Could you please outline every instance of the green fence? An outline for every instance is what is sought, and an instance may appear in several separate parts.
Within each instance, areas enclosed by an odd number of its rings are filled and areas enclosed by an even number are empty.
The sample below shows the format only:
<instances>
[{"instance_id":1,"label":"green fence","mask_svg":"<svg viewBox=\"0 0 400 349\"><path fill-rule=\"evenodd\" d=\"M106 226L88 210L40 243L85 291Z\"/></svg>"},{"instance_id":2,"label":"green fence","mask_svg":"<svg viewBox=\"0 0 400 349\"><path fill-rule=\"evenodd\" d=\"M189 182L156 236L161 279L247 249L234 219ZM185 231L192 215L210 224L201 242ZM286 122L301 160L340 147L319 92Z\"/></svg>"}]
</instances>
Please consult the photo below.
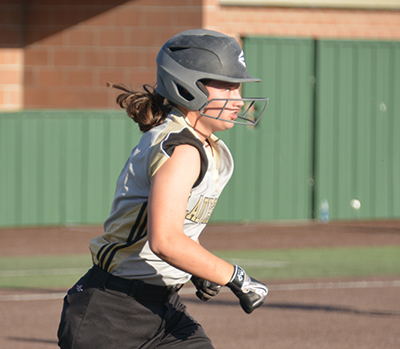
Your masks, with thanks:
<instances>
[{"instance_id":1,"label":"green fence","mask_svg":"<svg viewBox=\"0 0 400 349\"><path fill-rule=\"evenodd\" d=\"M400 218L400 42L329 41L317 42L317 61L316 140L316 203L327 198L331 215L334 219L382 218Z\"/></svg>"},{"instance_id":2,"label":"green fence","mask_svg":"<svg viewBox=\"0 0 400 349\"><path fill-rule=\"evenodd\" d=\"M106 217L109 212L117 177L132 148L141 135L134 124L123 112L74 111L37 111L0 114L0 226L9 226L79 224L100 224Z\"/></svg>"},{"instance_id":3,"label":"green fence","mask_svg":"<svg viewBox=\"0 0 400 349\"><path fill-rule=\"evenodd\" d=\"M234 156L236 167L231 181L216 207L216 220L235 221L249 220L250 221L307 219L311 218L312 189L309 184L312 173L313 86L310 82L310 78L313 74L313 51L314 42L310 40L302 40L251 38L245 38L244 45L249 71L252 75L262 79L262 83L243 84L243 94L249 97L270 97L270 102L257 128L236 127L219 135L229 146Z\"/></svg>"},{"instance_id":4,"label":"green fence","mask_svg":"<svg viewBox=\"0 0 400 349\"><path fill-rule=\"evenodd\" d=\"M233 188L230 189L230 203L237 199L234 219L297 219L320 218L321 204L328 202L330 219L375 219L400 218L400 42L345 41L298 39L284 39L251 37L244 39L244 47L250 72L263 79L262 86L243 89L246 95L258 94L270 97L267 113L255 135L243 139L244 147L259 148L257 159L252 162L248 155L236 156L236 161L242 166ZM237 143L236 137L232 137L232 143ZM242 196L231 193L242 192ZM234 132L244 132L235 128Z\"/></svg>"},{"instance_id":5,"label":"green fence","mask_svg":"<svg viewBox=\"0 0 400 349\"><path fill-rule=\"evenodd\" d=\"M221 197L212 217L212 222L231 222L285 220L306 220L319 217L321 202L328 200L330 219L375 219L400 218L400 43L393 42L317 41L306 39L282 39L249 37L243 40L250 74L262 78L262 83L243 84L243 94L248 97L269 97L270 101L265 114L256 128L237 126L218 135L229 145L235 160L235 172ZM71 224L101 224L108 215L117 177L131 150L141 135L136 125L121 111L103 111L84 110L68 111L39 110L0 114L0 226L56 225Z\"/></svg>"}]
</instances>

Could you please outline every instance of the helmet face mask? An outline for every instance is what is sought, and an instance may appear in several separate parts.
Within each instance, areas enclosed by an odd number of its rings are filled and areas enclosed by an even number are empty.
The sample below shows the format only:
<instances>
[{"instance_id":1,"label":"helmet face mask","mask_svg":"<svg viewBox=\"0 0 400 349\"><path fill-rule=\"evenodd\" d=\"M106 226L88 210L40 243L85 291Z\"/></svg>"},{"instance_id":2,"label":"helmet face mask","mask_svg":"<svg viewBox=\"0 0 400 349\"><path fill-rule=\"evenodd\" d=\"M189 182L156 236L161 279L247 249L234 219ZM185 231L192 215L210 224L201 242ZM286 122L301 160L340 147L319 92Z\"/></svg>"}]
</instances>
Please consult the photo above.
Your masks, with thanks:
<instances>
[{"instance_id":1,"label":"helmet face mask","mask_svg":"<svg viewBox=\"0 0 400 349\"><path fill-rule=\"evenodd\" d=\"M256 126L264 112L268 104L269 98L248 98L234 99L228 98L230 99L212 99L207 102L206 105L199 110L200 115L210 118L222 121L227 122L243 125L252 126ZM233 120L224 119L222 116L228 104L235 101L243 101L244 105L241 110L237 115L237 119ZM208 114L204 112L213 102L222 102L224 103L218 116L213 116Z\"/></svg>"},{"instance_id":2,"label":"helmet face mask","mask_svg":"<svg viewBox=\"0 0 400 349\"><path fill-rule=\"evenodd\" d=\"M247 70L243 52L239 44L234 38L218 32L200 29L185 31L174 36L167 41L160 50L157 56L157 82L156 91L173 103L192 111L197 110L202 115L223 121L227 120L220 118L229 100L226 101L218 117L214 117L202 112L212 102L208 100L208 92L202 81L207 80L214 80L232 83L255 82L261 80L250 75ZM253 100L252 108L260 102L265 102L265 106L261 108L262 112L257 118L246 118L251 114L252 109L247 110L242 116L238 116L238 119L243 118L247 121L228 121L241 124L255 125L265 109L268 99L243 99L247 101Z\"/></svg>"}]
</instances>

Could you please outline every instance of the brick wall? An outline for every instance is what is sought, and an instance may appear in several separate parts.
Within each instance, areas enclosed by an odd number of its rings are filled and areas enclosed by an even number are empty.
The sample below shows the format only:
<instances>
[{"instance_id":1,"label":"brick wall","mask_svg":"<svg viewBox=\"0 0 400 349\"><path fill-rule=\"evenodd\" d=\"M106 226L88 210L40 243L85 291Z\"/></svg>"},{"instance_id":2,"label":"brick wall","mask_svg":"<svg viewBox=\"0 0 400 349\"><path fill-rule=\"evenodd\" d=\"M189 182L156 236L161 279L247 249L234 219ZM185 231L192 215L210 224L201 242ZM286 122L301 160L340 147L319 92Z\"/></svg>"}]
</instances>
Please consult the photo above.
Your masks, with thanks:
<instances>
[{"instance_id":1,"label":"brick wall","mask_svg":"<svg viewBox=\"0 0 400 349\"><path fill-rule=\"evenodd\" d=\"M21 24L23 18L22 13L22 7L20 2L13 0L2 0L0 4L0 110L11 110L23 108L23 101L22 99L23 93L23 28Z\"/></svg>"},{"instance_id":2,"label":"brick wall","mask_svg":"<svg viewBox=\"0 0 400 349\"><path fill-rule=\"evenodd\" d=\"M0 110L26 108L116 108L115 99L117 92L105 87L107 81L124 83L136 88L145 83L155 83L155 57L161 45L172 35L183 30L202 27L221 31L239 38L246 35L264 35L271 36L400 40L400 11L390 11L276 8L262 7L236 7L220 6L217 0L44 0L2 0L0 7Z\"/></svg>"},{"instance_id":3,"label":"brick wall","mask_svg":"<svg viewBox=\"0 0 400 349\"><path fill-rule=\"evenodd\" d=\"M108 81L139 87L144 83L154 84L155 80L155 57L161 45L172 35L183 30L201 26L201 10L200 1L165 0L119 1L119 6L115 6L118 1L100 1L61 1L57 1L48 1L48 5L37 5L28 7L27 43L25 50L25 93L24 100L25 108L116 108L115 99L116 92L105 87Z\"/></svg>"},{"instance_id":4,"label":"brick wall","mask_svg":"<svg viewBox=\"0 0 400 349\"><path fill-rule=\"evenodd\" d=\"M218 0L204 0L203 26L208 28L222 31L228 34L237 36L256 35L295 37L331 38L400 40L400 11L386 11L331 9L301 8L246 7L220 6Z\"/></svg>"},{"instance_id":5,"label":"brick wall","mask_svg":"<svg viewBox=\"0 0 400 349\"><path fill-rule=\"evenodd\" d=\"M23 94L23 50L19 48L0 48L0 106L5 110L10 110L21 109L23 106L23 102L22 98Z\"/></svg>"}]
</instances>

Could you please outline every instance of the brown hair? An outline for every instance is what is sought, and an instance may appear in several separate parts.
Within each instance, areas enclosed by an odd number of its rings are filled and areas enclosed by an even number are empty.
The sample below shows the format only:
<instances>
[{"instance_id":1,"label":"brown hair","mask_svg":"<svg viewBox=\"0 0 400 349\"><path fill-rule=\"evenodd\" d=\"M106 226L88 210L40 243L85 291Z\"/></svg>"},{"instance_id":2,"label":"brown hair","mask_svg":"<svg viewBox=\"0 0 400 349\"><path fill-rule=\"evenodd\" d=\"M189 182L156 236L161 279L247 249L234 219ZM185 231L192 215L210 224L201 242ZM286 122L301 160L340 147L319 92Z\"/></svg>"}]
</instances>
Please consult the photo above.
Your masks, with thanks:
<instances>
[{"instance_id":1,"label":"brown hair","mask_svg":"<svg viewBox=\"0 0 400 349\"><path fill-rule=\"evenodd\" d=\"M173 106L168 100L156 92L155 88L147 84L143 85L143 91L139 92L128 89L124 84L114 84L107 81L107 86L124 91L124 93L118 95L116 100L118 105L122 108L126 110L128 116L139 125L139 129L143 132L146 132L155 127L163 123ZM219 150L215 142L211 137L207 137L207 141L213 150L215 150L219 155Z\"/></svg>"},{"instance_id":2,"label":"brown hair","mask_svg":"<svg viewBox=\"0 0 400 349\"><path fill-rule=\"evenodd\" d=\"M165 98L156 92L155 88L147 84L143 85L143 91L138 92L129 89L122 84L114 84L107 82L107 86L115 88L125 92L117 96L117 103L121 108L126 109L127 115L138 124L141 131L146 132L156 126L162 124L173 107Z\"/></svg>"}]
</instances>

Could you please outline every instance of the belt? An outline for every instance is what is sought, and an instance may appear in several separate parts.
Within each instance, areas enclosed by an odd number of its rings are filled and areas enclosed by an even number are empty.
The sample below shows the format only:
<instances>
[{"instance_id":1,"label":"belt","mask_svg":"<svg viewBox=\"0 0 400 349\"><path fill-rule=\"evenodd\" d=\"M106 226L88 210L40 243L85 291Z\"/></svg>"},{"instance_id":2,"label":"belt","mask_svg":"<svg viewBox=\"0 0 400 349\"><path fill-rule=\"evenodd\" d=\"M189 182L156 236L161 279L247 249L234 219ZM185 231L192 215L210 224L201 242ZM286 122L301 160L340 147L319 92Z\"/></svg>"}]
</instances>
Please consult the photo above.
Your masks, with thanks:
<instances>
[{"instance_id":1,"label":"belt","mask_svg":"<svg viewBox=\"0 0 400 349\"><path fill-rule=\"evenodd\" d=\"M160 286L147 284L140 280L130 280L115 276L94 265L89 272L88 281L92 286L117 291L131 296L137 300L163 302L167 300L176 292L178 292L183 285L165 286Z\"/></svg>"}]
</instances>

